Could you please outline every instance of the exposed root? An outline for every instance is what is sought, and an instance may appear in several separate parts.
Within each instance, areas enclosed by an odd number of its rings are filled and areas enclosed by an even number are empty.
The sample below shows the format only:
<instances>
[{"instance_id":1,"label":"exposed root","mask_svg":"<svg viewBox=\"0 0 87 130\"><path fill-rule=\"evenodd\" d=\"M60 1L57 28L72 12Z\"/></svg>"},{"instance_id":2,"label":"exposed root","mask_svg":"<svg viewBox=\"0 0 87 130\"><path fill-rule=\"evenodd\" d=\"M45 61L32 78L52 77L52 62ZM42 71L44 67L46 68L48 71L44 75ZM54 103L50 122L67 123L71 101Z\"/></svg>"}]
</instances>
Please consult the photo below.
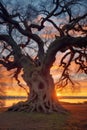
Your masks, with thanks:
<instances>
[{"instance_id":1,"label":"exposed root","mask_svg":"<svg viewBox=\"0 0 87 130\"><path fill-rule=\"evenodd\" d=\"M30 102L28 101L24 102L19 102L18 104L14 105L9 108L8 107L8 111L16 111L21 112L19 111L32 112L37 112L50 113L55 112L59 113L66 114L68 111L63 108L60 104L52 103L52 106L49 105L51 104L47 105L46 103L44 104L45 103L36 102L36 101L28 103Z\"/></svg>"}]
</instances>

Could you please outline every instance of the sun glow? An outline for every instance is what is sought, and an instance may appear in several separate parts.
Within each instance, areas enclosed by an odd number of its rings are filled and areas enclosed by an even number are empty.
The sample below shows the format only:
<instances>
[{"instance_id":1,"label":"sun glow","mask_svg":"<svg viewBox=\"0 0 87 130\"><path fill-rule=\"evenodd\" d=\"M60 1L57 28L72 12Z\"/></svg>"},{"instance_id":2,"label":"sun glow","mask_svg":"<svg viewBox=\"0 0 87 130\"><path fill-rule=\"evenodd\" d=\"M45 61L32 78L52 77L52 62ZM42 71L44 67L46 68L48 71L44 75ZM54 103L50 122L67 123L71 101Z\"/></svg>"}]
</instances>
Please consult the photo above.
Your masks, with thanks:
<instances>
[{"instance_id":1,"label":"sun glow","mask_svg":"<svg viewBox=\"0 0 87 130\"><path fill-rule=\"evenodd\" d=\"M3 90L5 95L3 96L13 96L17 97L15 96L21 96L19 97L23 96L27 96L27 95L26 91L22 88L19 87L17 83L17 80L16 82L13 78L13 80L10 78L9 78L8 74L9 76L9 72L8 72L3 68L4 69L0 70L3 75L2 76L1 78L0 76L0 88L5 88L1 90ZM73 96L81 96L83 97L87 95L87 80L82 79L81 81L81 76L79 81L79 78L78 80L79 82L81 87L80 87L78 91L72 92L73 91L69 89L70 87L70 86L66 89L64 90L63 88L63 91L59 91L56 87L56 95L60 101L69 102L73 102L71 103L75 102L77 103L80 102L84 102L86 100L87 102L87 99L84 100L80 99L74 100L76 99L70 99L72 100L68 99L62 99L62 97ZM54 81L57 81L60 75L60 71L57 70L59 69L57 65L53 66L51 69L51 73L54 79ZM22 78L22 77L19 76L21 82L24 87L25 85L25 89L27 87ZM8 103L8 101L10 105L12 100L9 101L8 100L5 104L7 105ZM13 103L15 102L16 104L16 101L17 100L13 101ZM28 88L27 89L28 91ZM18 103L18 100L17 101Z\"/></svg>"},{"instance_id":2,"label":"sun glow","mask_svg":"<svg viewBox=\"0 0 87 130\"><path fill-rule=\"evenodd\" d=\"M61 93L57 92L56 93L57 97L60 97L61 95Z\"/></svg>"}]
</instances>

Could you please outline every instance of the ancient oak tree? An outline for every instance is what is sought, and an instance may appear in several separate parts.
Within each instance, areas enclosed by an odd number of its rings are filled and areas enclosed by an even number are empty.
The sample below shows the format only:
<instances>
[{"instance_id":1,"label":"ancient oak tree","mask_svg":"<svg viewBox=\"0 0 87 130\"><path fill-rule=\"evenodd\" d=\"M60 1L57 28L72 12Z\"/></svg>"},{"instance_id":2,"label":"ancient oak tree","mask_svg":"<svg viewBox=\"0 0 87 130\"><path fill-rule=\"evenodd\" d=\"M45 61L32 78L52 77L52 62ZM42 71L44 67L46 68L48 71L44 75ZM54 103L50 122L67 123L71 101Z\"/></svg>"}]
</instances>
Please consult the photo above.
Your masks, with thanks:
<instances>
[{"instance_id":1,"label":"ancient oak tree","mask_svg":"<svg viewBox=\"0 0 87 130\"><path fill-rule=\"evenodd\" d=\"M20 87L20 81L17 76L20 75L21 69L23 73L22 77L25 82L29 88L29 94L26 102L22 102L9 108L9 110L18 111L25 111L30 112L34 111L47 113L55 111L58 112L62 112L64 111L60 104L59 104L58 100L56 96L55 87L53 79L50 73L51 68L56 59L56 54L59 52L63 53L63 56L60 61L60 66L62 66L62 73L57 86L61 87L65 87L69 82L74 86L73 80L71 79L69 67L72 61L78 66L78 72L83 71L87 75L87 11L85 3L85 0L49 0L49 4L47 1L42 2L38 0L38 4L35 5L35 2L27 3L23 9L22 4L18 5L16 2L11 5L11 3L0 2L0 63L10 71L11 69L15 69L14 76ZM54 34L54 37L51 38L51 34Z\"/></svg>"}]
</instances>

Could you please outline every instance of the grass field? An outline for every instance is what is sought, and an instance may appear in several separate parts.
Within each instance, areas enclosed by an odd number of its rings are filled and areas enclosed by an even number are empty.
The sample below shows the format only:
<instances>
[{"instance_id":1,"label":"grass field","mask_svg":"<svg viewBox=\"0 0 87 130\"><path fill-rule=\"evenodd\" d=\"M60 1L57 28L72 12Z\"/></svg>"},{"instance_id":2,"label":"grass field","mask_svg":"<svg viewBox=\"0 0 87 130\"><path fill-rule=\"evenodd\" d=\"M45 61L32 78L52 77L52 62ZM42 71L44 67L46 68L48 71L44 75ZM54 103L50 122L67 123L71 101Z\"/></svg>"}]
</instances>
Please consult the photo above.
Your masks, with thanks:
<instances>
[{"instance_id":1,"label":"grass field","mask_svg":"<svg viewBox=\"0 0 87 130\"><path fill-rule=\"evenodd\" d=\"M70 111L70 113L66 115L53 113L54 114L48 114L34 113L18 112L3 112L5 111L5 107L4 109L0 109L0 130L87 130L87 104L64 104L62 105Z\"/></svg>"}]
</instances>

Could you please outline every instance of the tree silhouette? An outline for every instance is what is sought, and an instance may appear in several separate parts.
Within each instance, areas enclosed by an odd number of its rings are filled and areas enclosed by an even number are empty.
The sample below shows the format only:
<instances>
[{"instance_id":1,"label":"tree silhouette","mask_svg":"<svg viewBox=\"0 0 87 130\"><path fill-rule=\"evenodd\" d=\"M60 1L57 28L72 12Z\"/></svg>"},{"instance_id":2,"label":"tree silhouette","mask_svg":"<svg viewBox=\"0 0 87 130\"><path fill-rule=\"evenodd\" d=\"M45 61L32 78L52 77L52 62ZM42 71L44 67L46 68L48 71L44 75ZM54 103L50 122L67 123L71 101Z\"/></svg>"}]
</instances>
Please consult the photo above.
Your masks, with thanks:
<instances>
[{"instance_id":1,"label":"tree silhouette","mask_svg":"<svg viewBox=\"0 0 87 130\"><path fill-rule=\"evenodd\" d=\"M2 31L1 30L0 36L1 56L0 60L0 64L1 64L7 68L7 70L16 69L14 76L20 86L20 81L18 78L19 73L20 75L21 70L23 71L23 75L22 76L24 80L29 88L30 93L29 93L27 101L25 102L20 103L10 108L9 110L18 111L31 111L44 112L46 113L55 111L58 112L62 112L64 111L62 107L60 105L56 96L55 87L54 82L50 73L50 69L55 61L57 52L59 52L63 53L63 57L61 58L60 65L63 69L61 76L57 85L62 88L66 86L69 82L73 85L74 85L73 81L71 78L70 72L69 68L71 63L74 62L78 67L78 71L76 72L83 71L86 75L87 73L87 12L85 2L85 0L50 0L49 2L52 6L47 9L43 1L41 4L41 9L37 7L37 8L30 4L26 7L26 10L21 12L18 6L17 10L13 9L9 10L5 5L0 2L0 23ZM52 31L57 30L54 32L56 32L55 36L53 39L46 42L43 38L44 30L51 25L54 29L50 31Z\"/></svg>"}]
</instances>

